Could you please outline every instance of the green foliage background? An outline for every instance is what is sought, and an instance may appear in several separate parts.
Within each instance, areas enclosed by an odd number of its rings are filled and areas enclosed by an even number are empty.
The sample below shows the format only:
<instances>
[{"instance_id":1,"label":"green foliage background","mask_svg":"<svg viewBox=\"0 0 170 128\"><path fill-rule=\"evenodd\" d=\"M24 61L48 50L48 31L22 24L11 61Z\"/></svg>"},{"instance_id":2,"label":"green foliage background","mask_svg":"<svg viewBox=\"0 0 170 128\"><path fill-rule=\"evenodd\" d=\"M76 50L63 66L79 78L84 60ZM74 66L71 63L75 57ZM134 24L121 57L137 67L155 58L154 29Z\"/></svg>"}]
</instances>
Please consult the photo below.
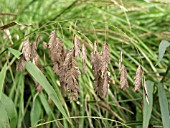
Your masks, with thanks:
<instances>
[{"instance_id":1,"label":"green foliage background","mask_svg":"<svg viewBox=\"0 0 170 128\"><path fill-rule=\"evenodd\" d=\"M25 24L30 26L24 27L17 25L9 28L10 36L6 36L6 32L0 29L0 77L0 93L1 97L0 102L0 127L29 127L33 126L38 127L37 123L42 125L40 127L48 126L46 127L85 127L98 128L108 127L143 127L155 127L160 126L169 127L169 108L168 104L170 100L169 94L170 90L170 81L168 71L164 81L159 81L163 78L169 64L169 51L165 52L164 56L160 63L156 66L158 59L158 50L161 40L170 40L170 4L167 0L163 2L154 0L147 2L143 0L62 0L0 0L0 27L13 21L19 24ZM58 86L58 76L53 73L51 66L51 62L48 54L48 50L43 50L42 41L48 42L50 34L52 30L56 30L57 36L63 41L66 48L70 49L73 45L74 36L76 35L86 42L87 52L88 52L87 73L79 78L80 94L79 101L70 103L68 100L63 98ZM109 69L112 79L116 82L109 85L109 92L105 101L100 100L96 95L93 88L93 76L89 57L94 41L97 41L100 49L103 42L107 42L111 51L111 64ZM39 71L35 65L29 62L26 66L27 70L19 73L15 71L17 59L21 52L20 44L24 39L29 38L30 42L34 42L40 34L40 41L38 52L41 58L41 62L43 66L43 72ZM142 88L139 92L134 92L133 78L138 65L142 66L149 91L150 101L151 105L147 106ZM119 54L121 50L123 53L123 62L127 69L128 73L129 88L124 91L119 88L119 72L118 65L120 57ZM39 95L36 90L34 81L42 82L43 86L43 92ZM166 110L165 114L160 110ZM81 67L81 60L79 63Z\"/></svg>"}]
</instances>

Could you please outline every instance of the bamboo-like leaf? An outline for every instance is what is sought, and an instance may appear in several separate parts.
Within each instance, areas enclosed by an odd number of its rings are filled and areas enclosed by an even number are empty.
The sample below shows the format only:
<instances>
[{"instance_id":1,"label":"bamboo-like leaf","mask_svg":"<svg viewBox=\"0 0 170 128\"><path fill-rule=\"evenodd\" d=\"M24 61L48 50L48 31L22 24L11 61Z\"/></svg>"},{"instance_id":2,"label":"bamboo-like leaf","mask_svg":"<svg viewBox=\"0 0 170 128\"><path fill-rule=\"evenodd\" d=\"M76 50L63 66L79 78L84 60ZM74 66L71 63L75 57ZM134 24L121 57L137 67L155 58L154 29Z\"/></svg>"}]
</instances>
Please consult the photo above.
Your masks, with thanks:
<instances>
[{"instance_id":1,"label":"bamboo-like leaf","mask_svg":"<svg viewBox=\"0 0 170 128\"><path fill-rule=\"evenodd\" d=\"M0 73L0 101L1 99L2 93L4 81L5 79L7 67L7 65L5 64Z\"/></svg>"},{"instance_id":2,"label":"bamboo-like leaf","mask_svg":"<svg viewBox=\"0 0 170 128\"><path fill-rule=\"evenodd\" d=\"M44 75L38 67L34 64L30 62L27 62L26 64L26 68L27 70L38 83L40 83L43 88L47 93L53 101L56 106L63 115L66 119L67 118L68 121L70 121L68 118L68 117L62 105L61 101L57 95L53 88L48 81Z\"/></svg>"},{"instance_id":3,"label":"bamboo-like leaf","mask_svg":"<svg viewBox=\"0 0 170 128\"><path fill-rule=\"evenodd\" d=\"M146 88L148 91L147 90L148 94L149 105L146 99L146 94L144 90L143 93L143 98L144 102L143 115L143 128L148 128L150 117L151 119L151 115L153 104L153 89L154 83L151 81L146 81Z\"/></svg>"},{"instance_id":4,"label":"bamboo-like leaf","mask_svg":"<svg viewBox=\"0 0 170 128\"><path fill-rule=\"evenodd\" d=\"M19 57L22 53L17 50L16 50L12 48L8 48L9 51L18 59L19 59Z\"/></svg>"},{"instance_id":5,"label":"bamboo-like leaf","mask_svg":"<svg viewBox=\"0 0 170 128\"><path fill-rule=\"evenodd\" d=\"M2 97L1 102L5 108L6 111L9 119L10 120L10 124L11 128L14 127L15 128L17 124L17 114L14 103L13 102L13 101L4 94L2 94Z\"/></svg>"},{"instance_id":6,"label":"bamboo-like leaf","mask_svg":"<svg viewBox=\"0 0 170 128\"><path fill-rule=\"evenodd\" d=\"M159 50L158 61L156 65L158 65L162 59L164 55L167 48L168 47L170 46L170 42L166 41L167 40L162 40L159 46Z\"/></svg>"},{"instance_id":7,"label":"bamboo-like leaf","mask_svg":"<svg viewBox=\"0 0 170 128\"><path fill-rule=\"evenodd\" d=\"M5 109L5 107L0 100L0 127L3 128L10 128L9 120L8 117L7 113Z\"/></svg>"},{"instance_id":8,"label":"bamboo-like leaf","mask_svg":"<svg viewBox=\"0 0 170 128\"><path fill-rule=\"evenodd\" d=\"M164 87L162 83L159 83L158 85L158 89L159 101L161 112L161 114L163 125L164 128L170 128L170 121L169 114L168 103L165 90L164 91Z\"/></svg>"},{"instance_id":9,"label":"bamboo-like leaf","mask_svg":"<svg viewBox=\"0 0 170 128\"><path fill-rule=\"evenodd\" d=\"M41 115L42 109L40 102L37 96L37 95L34 96L33 105L31 111L31 126L34 126L39 120Z\"/></svg>"}]
</instances>

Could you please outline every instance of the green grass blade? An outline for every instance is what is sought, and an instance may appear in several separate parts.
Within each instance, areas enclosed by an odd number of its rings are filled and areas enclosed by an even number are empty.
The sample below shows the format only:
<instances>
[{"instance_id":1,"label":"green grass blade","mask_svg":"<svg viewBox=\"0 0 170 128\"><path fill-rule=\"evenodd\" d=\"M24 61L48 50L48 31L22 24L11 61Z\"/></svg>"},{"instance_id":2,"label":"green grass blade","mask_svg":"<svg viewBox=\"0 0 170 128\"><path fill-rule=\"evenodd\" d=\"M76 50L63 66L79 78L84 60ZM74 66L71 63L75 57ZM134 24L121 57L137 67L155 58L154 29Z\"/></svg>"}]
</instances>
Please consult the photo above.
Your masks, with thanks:
<instances>
[{"instance_id":1,"label":"green grass blade","mask_svg":"<svg viewBox=\"0 0 170 128\"><path fill-rule=\"evenodd\" d=\"M162 40L159 46L159 50L158 61L156 65L158 65L162 59L164 55L167 48L168 46L169 48L170 44L168 41L164 40Z\"/></svg>"},{"instance_id":2,"label":"green grass blade","mask_svg":"<svg viewBox=\"0 0 170 128\"><path fill-rule=\"evenodd\" d=\"M0 73L0 101L1 99L2 93L4 81L5 79L7 67L7 65L5 64Z\"/></svg>"},{"instance_id":3,"label":"green grass blade","mask_svg":"<svg viewBox=\"0 0 170 128\"><path fill-rule=\"evenodd\" d=\"M63 115L64 117L68 119L68 121L69 121L68 117L63 107L59 98L53 88L48 81L44 75L39 69L36 65L30 62L27 62L26 64L26 68L27 70L38 83L40 83L40 84L50 97L53 101L56 106Z\"/></svg>"},{"instance_id":4,"label":"green grass blade","mask_svg":"<svg viewBox=\"0 0 170 128\"><path fill-rule=\"evenodd\" d=\"M6 111L9 119L10 119L10 124L11 128L15 128L17 124L17 112L15 108L15 106L12 100L4 94L2 94L2 97L1 102L5 108Z\"/></svg>"},{"instance_id":5,"label":"green grass blade","mask_svg":"<svg viewBox=\"0 0 170 128\"><path fill-rule=\"evenodd\" d=\"M10 128L10 126L7 113L5 109L5 107L0 100L0 128Z\"/></svg>"},{"instance_id":6,"label":"green grass blade","mask_svg":"<svg viewBox=\"0 0 170 128\"><path fill-rule=\"evenodd\" d=\"M148 80L147 82L146 80L146 86L148 93L149 105L147 102L145 96L145 92L143 91L144 106L143 115L143 128L148 128L150 117L151 119L151 115L153 104L153 89L154 83L153 82Z\"/></svg>"},{"instance_id":7,"label":"green grass blade","mask_svg":"<svg viewBox=\"0 0 170 128\"><path fill-rule=\"evenodd\" d=\"M168 103L165 90L164 91L164 87L162 83L159 83L158 85L158 89L159 101L161 112L163 127L166 128L170 128L170 121L169 114Z\"/></svg>"},{"instance_id":8,"label":"green grass blade","mask_svg":"<svg viewBox=\"0 0 170 128\"><path fill-rule=\"evenodd\" d=\"M19 59L19 57L22 53L17 50L16 50L12 48L8 48L9 51L18 59Z\"/></svg>"},{"instance_id":9,"label":"green grass blade","mask_svg":"<svg viewBox=\"0 0 170 128\"><path fill-rule=\"evenodd\" d=\"M53 118L55 117L54 114L51 109L49 104L48 103L48 102L43 93L39 94L40 101L42 104L48 116L51 116L52 114Z\"/></svg>"},{"instance_id":10,"label":"green grass blade","mask_svg":"<svg viewBox=\"0 0 170 128\"><path fill-rule=\"evenodd\" d=\"M36 94L34 97L32 108L31 111L31 126L37 125L35 124L38 123L39 120L42 112L42 108L39 100Z\"/></svg>"}]
</instances>

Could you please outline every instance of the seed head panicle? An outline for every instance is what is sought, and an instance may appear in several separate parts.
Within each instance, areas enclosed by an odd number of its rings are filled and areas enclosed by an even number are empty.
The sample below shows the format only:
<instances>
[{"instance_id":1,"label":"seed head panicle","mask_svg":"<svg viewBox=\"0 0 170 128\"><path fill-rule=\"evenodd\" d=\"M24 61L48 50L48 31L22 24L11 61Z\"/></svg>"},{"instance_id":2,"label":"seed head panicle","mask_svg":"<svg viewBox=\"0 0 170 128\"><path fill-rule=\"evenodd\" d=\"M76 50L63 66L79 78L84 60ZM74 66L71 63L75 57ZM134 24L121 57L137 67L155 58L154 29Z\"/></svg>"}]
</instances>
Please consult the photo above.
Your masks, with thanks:
<instances>
[{"instance_id":1,"label":"seed head panicle","mask_svg":"<svg viewBox=\"0 0 170 128\"><path fill-rule=\"evenodd\" d=\"M124 89L130 86L128 86L128 82L127 75L128 75L127 72L126 68L122 63L120 70L120 88L122 89Z\"/></svg>"},{"instance_id":2,"label":"seed head panicle","mask_svg":"<svg viewBox=\"0 0 170 128\"><path fill-rule=\"evenodd\" d=\"M136 71L135 78L134 76L134 81L135 89L134 90L136 91L140 89L142 84L143 71L141 66L139 65Z\"/></svg>"}]
</instances>

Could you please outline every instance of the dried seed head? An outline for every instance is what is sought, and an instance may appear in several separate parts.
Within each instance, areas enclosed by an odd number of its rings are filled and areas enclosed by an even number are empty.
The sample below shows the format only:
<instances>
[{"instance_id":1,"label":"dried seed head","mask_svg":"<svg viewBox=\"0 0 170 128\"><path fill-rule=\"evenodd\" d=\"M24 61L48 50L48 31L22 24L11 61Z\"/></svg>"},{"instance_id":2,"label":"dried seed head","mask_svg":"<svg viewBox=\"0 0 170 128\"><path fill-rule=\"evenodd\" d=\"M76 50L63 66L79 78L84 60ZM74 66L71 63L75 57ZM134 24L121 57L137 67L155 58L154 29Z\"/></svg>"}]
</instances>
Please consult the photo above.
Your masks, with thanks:
<instances>
[{"instance_id":1,"label":"dried seed head","mask_svg":"<svg viewBox=\"0 0 170 128\"><path fill-rule=\"evenodd\" d=\"M86 49L84 43L82 45L82 57L83 65L82 63L83 67L82 65L83 73L83 75L86 71L86 58L87 60L86 53Z\"/></svg>"},{"instance_id":2,"label":"dried seed head","mask_svg":"<svg viewBox=\"0 0 170 128\"><path fill-rule=\"evenodd\" d=\"M43 48L46 49L47 47L47 43L43 41Z\"/></svg>"},{"instance_id":3,"label":"dried seed head","mask_svg":"<svg viewBox=\"0 0 170 128\"><path fill-rule=\"evenodd\" d=\"M37 54L37 49L38 47L36 42L33 42L31 45L31 59L33 59Z\"/></svg>"},{"instance_id":4,"label":"dried seed head","mask_svg":"<svg viewBox=\"0 0 170 128\"><path fill-rule=\"evenodd\" d=\"M122 59L122 51L120 51L120 55L119 64L119 71L121 69Z\"/></svg>"},{"instance_id":5,"label":"dried seed head","mask_svg":"<svg viewBox=\"0 0 170 128\"><path fill-rule=\"evenodd\" d=\"M134 78L135 91L139 90L140 89L142 84L142 80L143 72L141 66L139 65L137 69L136 74Z\"/></svg>"},{"instance_id":6,"label":"dried seed head","mask_svg":"<svg viewBox=\"0 0 170 128\"><path fill-rule=\"evenodd\" d=\"M77 37L75 37L74 42L75 55L73 56L78 57L80 56L80 43Z\"/></svg>"},{"instance_id":7,"label":"dried seed head","mask_svg":"<svg viewBox=\"0 0 170 128\"><path fill-rule=\"evenodd\" d=\"M97 49L97 42L95 40L94 45L93 51L94 55L98 50Z\"/></svg>"},{"instance_id":8,"label":"dried seed head","mask_svg":"<svg viewBox=\"0 0 170 128\"><path fill-rule=\"evenodd\" d=\"M110 50L106 42L105 42L102 47L102 53L103 61L107 64L111 63L110 62Z\"/></svg>"},{"instance_id":9,"label":"dried seed head","mask_svg":"<svg viewBox=\"0 0 170 128\"><path fill-rule=\"evenodd\" d=\"M16 71L22 71L26 68L25 67L26 62L23 56L21 56L17 63L16 67Z\"/></svg>"},{"instance_id":10,"label":"dried seed head","mask_svg":"<svg viewBox=\"0 0 170 128\"><path fill-rule=\"evenodd\" d=\"M22 52L24 57L26 61L29 61L31 57L31 51L32 53L31 48L31 46L28 39L23 42L23 47Z\"/></svg>"},{"instance_id":11,"label":"dried seed head","mask_svg":"<svg viewBox=\"0 0 170 128\"><path fill-rule=\"evenodd\" d=\"M101 58L102 61L101 66L102 64L101 69L101 77L104 78L104 72L108 71L107 70L108 65L110 62L110 51L108 46L106 42L105 42L102 47Z\"/></svg>"},{"instance_id":12,"label":"dried seed head","mask_svg":"<svg viewBox=\"0 0 170 128\"><path fill-rule=\"evenodd\" d=\"M80 72L76 61L72 58L71 65L71 66L66 72L65 77L65 81L66 85L68 88L69 93L69 97L70 101L74 100L78 100L78 94L79 90L78 81L78 77L80 74Z\"/></svg>"},{"instance_id":13,"label":"dried seed head","mask_svg":"<svg viewBox=\"0 0 170 128\"><path fill-rule=\"evenodd\" d=\"M54 72L58 74L60 69L62 66L64 61L65 55L64 45L62 41L58 38L56 38L56 36L55 31L53 31L50 36L50 39L48 44L49 46L49 51L50 57L52 61L53 65L53 68Z\"/></svg>"},{"instance_id":14,"label":"dried seed head","mask_svg":"<svg viewBox=\"0 0 170 128\"><path fill-rule=\"evenodd\" d=\"M50 35L50 41L49 39L48 45L49 49L53 48L54 45L57 45L55 44L56 40L56 35L55 31L52 31Z\"/></svg>"},{"instance_id":15,"label":"dried seed head","mask_svg":"<svg viewBox=\"0 0 170 128\"><path fill-rule=\"evenodd\" d=\"M102 79L101 76L97 75L99 76L95 77L94 86L95 84L94 89L95 87L95 91L99 97L103 98L107 95L108 89L108 82L109 78L107 77L109 77L106 71L104 74L104 76Z\"/></svg>"},{"instance_id":16,"label":"dried seed head","mask_svg":"<svg viewBox=\"0 0 170 128\"><path fill-rule=\"evenodd\" d=\"M128 87L127 73L127 71L124 65L122 65L120 71L120 83L121 89L124 89Z\"/></svg>"},{"instance_id":17,"label":"dried seed head","mask_svg":"<svg viewBox=\"0 0 170 128\"><path fill-rule=\"evenodd\" d=\"M108 89L108 80L109 82L108 67L107 69L108 64L110 61L110 54L109 49L106 43L104 43L102 48L102 52L100 54L97 50L97 46L95 41L94 47L94 51L91 53L91 57L90 60L91 58L92 67L94 74L94 79L95 77L94 84L95 91L99 97L103 98L107 95Z\"/></svg>"},{"instance_id":18,"label":"dried seed head","mask_svg":"<svg viewBox=\"0 0 170 128\"><path fill-rule=\"evenodd\" d=\"M36 53L33 58L33 61L40 70L42 70L42 67L40 62L40 58L38 54Z\"/></svg>"}]
</instances>

